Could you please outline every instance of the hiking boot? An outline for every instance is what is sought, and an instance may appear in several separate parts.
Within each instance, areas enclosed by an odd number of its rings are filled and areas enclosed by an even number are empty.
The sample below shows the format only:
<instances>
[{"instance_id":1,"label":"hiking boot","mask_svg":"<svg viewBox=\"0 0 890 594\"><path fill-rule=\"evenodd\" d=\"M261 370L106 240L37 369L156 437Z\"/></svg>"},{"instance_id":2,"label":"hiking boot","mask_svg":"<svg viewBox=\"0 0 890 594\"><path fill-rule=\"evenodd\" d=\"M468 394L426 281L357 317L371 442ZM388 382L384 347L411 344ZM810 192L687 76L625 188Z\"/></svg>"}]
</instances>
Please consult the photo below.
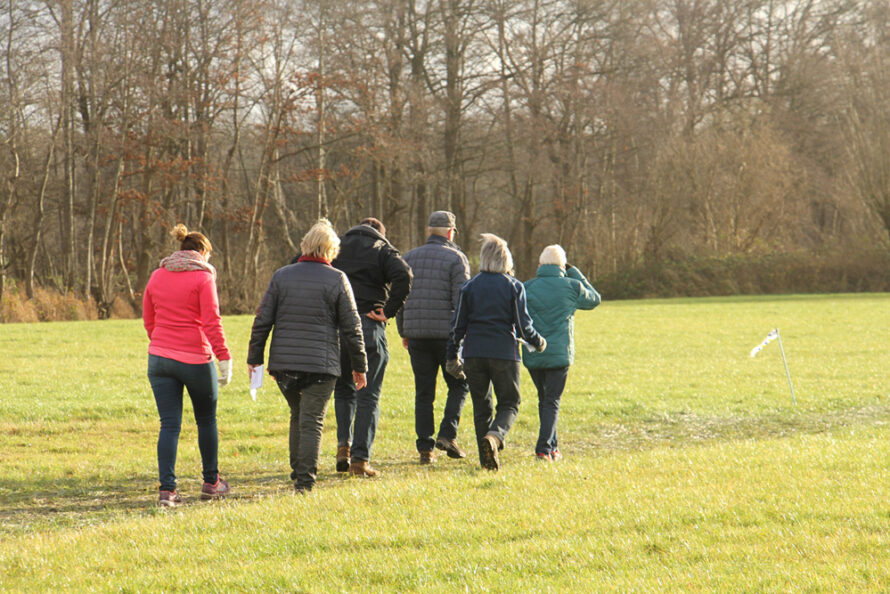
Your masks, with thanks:
<instances>
[{"instance_id":1,"label":"hiking boot","mask_svg":"<svg viewBox=\"0 0 890 594\"><path fill-rule=\"evenodd\" d=\"M164 507L176 507L182 504L182 499L180 495L176 490L170 491L164 490L160 490L159 493L158 505Z\"/></svg>"},{"instance_id":2,"label":"hiking boot","mask_svg":"<svg viewBox=\"0 0 890 594\"><path fill-rule=\"evenodd\" d=\"M200 498L203 500L211 500L223 498L230 493L230 488L228 482L222 479L219 475L215 484L204 482L203 484Z\"/></svg>"},{"instance_id":3,"label":"hiking boot","mask_svg":"<svg viewBox=\"0 0 890 594\"><path fill-rule=\"evenodd\" d=\"M309 494L311 490L311 487L298 485L294 484L294 495L305 496Z\"/></svg>"},{"instance_id":4,"label":"hiking boot","mask_svg":"<svg viewBox=\"0 0 890 594\"><path fill-rule=\"evenodd\" d=\"M454 459L461 459L466 457L466 452L459 448L455 440L447 440L439 438L436 442L435 447L446 452L447 456Z\"/></svg>"},{"instance_id":5,"label":"hiking boot","mask_svg":"<svg viewBox=\"0 0 890 594\"><path fill-rule=\"evenodd\" d=\"M480 441L479 447L480 453L480 462L483 469L495 471L499 471L499 459L498 455L499 441L494 435L485 435Z\"/></svg>"},{"instance_id":6,"label":"hiking boot","mask_svg":"<svg viewBox=\"0 0 890 594\"><path fill-rule=\"evenodd\" d=\"M347 445L343 446L338 446L336 458L336 468L337 472L346 472L350 466L350 446Z\"/></svg>"},{"instance_id":7,"label":"hiking boot","mask_svg":"<svg viewBox=\"0 0 890 594\"><path fill-rule=\"evenodd\" d=\"M353 476L362 477L367 477L369 478L378 476L379 472L371 467L368 461L364 460L353 460L348 468L348 474Z\"/></svg>"},{"instance_id":8,"label":"hiking boot","mask_svg":"<svg viewBox=\"0 0 890 594\"><path fill-rule=\"evenodd\" d=\"M422 465L428 465L433 463L436 459L435 453L432 450L428 451L419 451L419 463Z\"/></svg>"},{"instance_id":9,"label":"hiking boot","mask_svg":"<svg viewBox=\"0 0 890 594\"><path fill-rule=\"evenodd\" d=\"M558 449L553 449L550 455L551 459L551 460L555 462L563 459L563 455L561 453Z\"/></svg>"},{"instance_id":10,"label":"hiking boot","mask_svg":"<svg viewBox=\"0 0 890 594\"><path fill-rule=\"evenodd\" d=\"M551 462L552 460L551 456L549 454L543 453L536 453L536 460L540 462Z\"/></svg>"}]
</instances>

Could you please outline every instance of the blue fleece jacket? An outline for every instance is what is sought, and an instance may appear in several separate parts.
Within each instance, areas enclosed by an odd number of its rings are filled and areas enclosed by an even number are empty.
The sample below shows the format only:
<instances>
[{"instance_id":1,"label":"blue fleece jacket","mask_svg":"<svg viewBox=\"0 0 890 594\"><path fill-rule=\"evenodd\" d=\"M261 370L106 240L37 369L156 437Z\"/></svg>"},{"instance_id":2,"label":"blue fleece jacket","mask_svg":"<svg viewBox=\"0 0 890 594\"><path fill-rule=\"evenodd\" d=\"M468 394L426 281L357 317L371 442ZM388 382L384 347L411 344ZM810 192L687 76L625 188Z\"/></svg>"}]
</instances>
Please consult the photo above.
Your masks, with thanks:
<instances>
[{"instance_id":1,"label":"blue fleece jacket","mask_svg":"<svg viewBox=\"0 0 890 594\"><path fill-rule=\"evenodd\" d=\"M448 359L455 359L462 346L462 358L487 358L520 361L518 338L536 347L541 347L542 337L535 329L527 309L525 289L521 282L509 275L486 272L481 272L463 284L452 320L451 333L446 351Z\"/></svg>"}]
</instances>

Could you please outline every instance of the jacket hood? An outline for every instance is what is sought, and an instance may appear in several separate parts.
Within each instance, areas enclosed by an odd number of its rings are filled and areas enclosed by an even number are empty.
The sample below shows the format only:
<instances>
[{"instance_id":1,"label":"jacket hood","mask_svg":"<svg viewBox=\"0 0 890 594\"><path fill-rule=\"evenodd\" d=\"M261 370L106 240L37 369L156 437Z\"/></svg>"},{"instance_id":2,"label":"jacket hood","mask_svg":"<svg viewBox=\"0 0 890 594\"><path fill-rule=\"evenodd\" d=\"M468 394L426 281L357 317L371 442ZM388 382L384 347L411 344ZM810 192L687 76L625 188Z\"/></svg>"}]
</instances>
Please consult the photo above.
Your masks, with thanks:
<instances>
[{"instance_id":1,"label":"jacket hood","mask_svg":"<svg viewBox=\"0 0 890 594\"><path fill-rule=\"evenodd\" d=\"M383 241L389 244L389 242L385 236L369 225L359 224L349 229L344 235L366 235Z\"/></svg>"}]
</instances>

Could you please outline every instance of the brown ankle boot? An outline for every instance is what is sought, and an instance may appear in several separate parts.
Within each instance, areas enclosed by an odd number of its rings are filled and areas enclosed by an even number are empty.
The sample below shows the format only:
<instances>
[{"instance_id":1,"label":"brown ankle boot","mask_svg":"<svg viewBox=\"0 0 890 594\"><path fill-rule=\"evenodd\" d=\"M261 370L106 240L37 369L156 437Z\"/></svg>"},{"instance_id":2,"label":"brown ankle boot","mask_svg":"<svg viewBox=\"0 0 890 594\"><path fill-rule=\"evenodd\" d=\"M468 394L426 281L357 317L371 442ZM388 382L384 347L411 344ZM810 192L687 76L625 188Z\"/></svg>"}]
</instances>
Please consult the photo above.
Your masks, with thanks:
<instances>
[{"instance_id":1,"label":"brown ankle boot","mask_svg":"<svg viewBox=\"0 0 890 594\"><path fill-rule=\"evenodd\" d=\"M495 471L499 470L500 463L499 461L498 450L501 445L500 440L493 435L488 435L483 436L479 443L480 462L483 469Z\"/></svg>"},{"instance_id":2,"label":"brown ankle boot","mask_svg":"<svg viewBox=\"0 0 890 594\"><path fill-rule=\"evenodd\" d=\"M350 463L350 446L346 445L344 446L338 446L336 458L336 470L339 472L345 472L349 469Z\"/></svg>"},{"instance_id":3,"label":"brown ankle boot","mask_svg":"<svg viewBox=\"0 0 890 594\"><path fill-rule=\"evenodd\" d=\"M366 460L353 460L349 466L348 473L353 476L362 477L375 477L379 474L377 470L373 469Z\"/></svg>"}]
</instances>

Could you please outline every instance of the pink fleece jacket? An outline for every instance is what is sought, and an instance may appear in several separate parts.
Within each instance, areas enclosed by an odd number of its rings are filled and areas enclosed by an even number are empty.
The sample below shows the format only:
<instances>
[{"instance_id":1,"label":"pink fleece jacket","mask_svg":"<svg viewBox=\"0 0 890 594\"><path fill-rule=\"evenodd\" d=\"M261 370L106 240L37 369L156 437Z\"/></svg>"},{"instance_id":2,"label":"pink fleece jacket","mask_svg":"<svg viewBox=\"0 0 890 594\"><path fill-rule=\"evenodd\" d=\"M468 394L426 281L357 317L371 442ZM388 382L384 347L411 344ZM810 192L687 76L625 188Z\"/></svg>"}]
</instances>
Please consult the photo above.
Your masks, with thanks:
<instances>
[{"instance_id":1,"label":"pink fleece jacket","mask_svg":"<svg viewBox=\"0 0 890 594\"><path fill-rule=\"evenodd\" d=\"M204 363L212 360L212 353L220 360L231 359L222 325L215 281L210 272L204 271L172 272L160 267L153 272L144 292L143 301L143 321L150 340L149 353L189 364Z\"/></svg>"}]
</instances>

